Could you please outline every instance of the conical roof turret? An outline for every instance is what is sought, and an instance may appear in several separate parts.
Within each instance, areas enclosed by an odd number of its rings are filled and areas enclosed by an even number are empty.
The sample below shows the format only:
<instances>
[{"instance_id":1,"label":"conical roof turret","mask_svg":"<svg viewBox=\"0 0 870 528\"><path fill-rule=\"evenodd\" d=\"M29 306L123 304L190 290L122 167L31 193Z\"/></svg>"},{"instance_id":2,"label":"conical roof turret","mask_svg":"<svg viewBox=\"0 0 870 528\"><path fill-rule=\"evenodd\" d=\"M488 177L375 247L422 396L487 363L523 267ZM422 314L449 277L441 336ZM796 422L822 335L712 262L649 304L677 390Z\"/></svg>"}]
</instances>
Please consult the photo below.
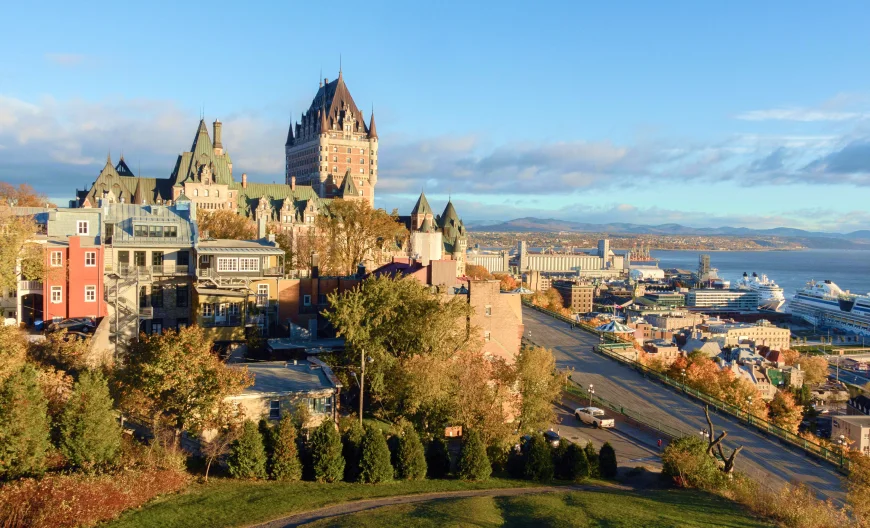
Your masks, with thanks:
<instances>
[{"instance_id":1,"label":"conical roof turret","mask_svg":"<svg viewBox=\"0 0 870 528\"><path fill-rule=\"evenodd\" d=\"M375 120L374 113L373 110L370 118L369 131L369 138L374 138L375 140L378 136L377 135Z\"/></svg>"},{"instance_id":2,"label":"conical roof turret","mask_svg":"<svg viewBox=\"0 0 870 528\"><path fill-rule=\"evenodd\" d=\"M142 189L141 184L142 180L139 178L137 178L137 182L135 190L132 199L132 204L144 204L144 198Z\"/></svg>"},{"instance_id":3,"label":"conical roof turret","mask_svg":"<svg viewBox=\"0 0 870 528\"><path fill-rule=\"evenodd\" d=\"M289 127L286 141L285 146L290 146L293 144L294 140L294 125L292 121L292 119Z\"/></svg>"},{"instance_id":4,"label":"conical roof turret","mask_svg":"<svg viewBox=\"0 0 870 528\"><path fill-rule=\"evenodd\" d=\"M434 214L426 198L424 193L421 192L421 194L419 198L411 212L412 215L432 215Z\"/></svg>"}]
</instances>

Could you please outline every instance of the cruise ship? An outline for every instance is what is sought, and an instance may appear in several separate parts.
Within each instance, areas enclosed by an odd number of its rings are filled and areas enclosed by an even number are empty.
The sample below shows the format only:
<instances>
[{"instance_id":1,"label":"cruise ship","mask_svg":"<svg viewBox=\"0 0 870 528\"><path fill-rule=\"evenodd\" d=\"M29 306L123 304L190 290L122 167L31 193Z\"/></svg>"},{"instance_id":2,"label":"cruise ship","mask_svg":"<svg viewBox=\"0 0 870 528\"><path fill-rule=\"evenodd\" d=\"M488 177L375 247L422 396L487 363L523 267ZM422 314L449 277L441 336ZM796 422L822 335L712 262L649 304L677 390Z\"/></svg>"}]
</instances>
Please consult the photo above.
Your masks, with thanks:
<instances>
[{"instance_id":1,"label":"cruise ship","mask_svg":"<svg viewBox=\"0 0 870 528\"><path fill-rule=\"evenodd\" d=\"M785 303L785 298L782 288L764 274L760 276L753 271L751 278L745 271L742 278L738 285L739 288L746 288L759 293L759 308L767 310L779 311Z\"/></svg>"},{"instance_id":2,"label":"cruise ship","mask_svg":"<svg viewBox=\"0 0 870 528\"><path fill-rule=\"evenodd\" d=\"M809 281L804 288L798 290L789 304L789 311L814 325L827 326L861 334L870 335L870 296L852 294L839 288L836 284L829 280L822 282Z\"/></svg>"}]
</instances>

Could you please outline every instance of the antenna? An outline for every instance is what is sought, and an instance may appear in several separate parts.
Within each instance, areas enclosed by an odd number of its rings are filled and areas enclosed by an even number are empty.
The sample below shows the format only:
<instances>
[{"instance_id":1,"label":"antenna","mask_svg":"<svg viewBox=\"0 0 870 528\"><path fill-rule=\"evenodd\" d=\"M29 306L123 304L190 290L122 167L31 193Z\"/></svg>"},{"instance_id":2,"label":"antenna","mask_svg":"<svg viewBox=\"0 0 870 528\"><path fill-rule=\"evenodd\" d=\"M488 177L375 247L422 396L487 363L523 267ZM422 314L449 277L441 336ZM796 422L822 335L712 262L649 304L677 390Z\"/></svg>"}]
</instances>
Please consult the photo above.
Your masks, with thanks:
<instances>
[{"instance_id":1,"label":"antenna","mask_svg":"<svg viewBox=\"0 0 870 528\"><path fill-rule=\"evenodd\" d=\"M341 75L342 71L342 55L340 52L340 67L339 72Z\"/></svg>"}]
</instances>

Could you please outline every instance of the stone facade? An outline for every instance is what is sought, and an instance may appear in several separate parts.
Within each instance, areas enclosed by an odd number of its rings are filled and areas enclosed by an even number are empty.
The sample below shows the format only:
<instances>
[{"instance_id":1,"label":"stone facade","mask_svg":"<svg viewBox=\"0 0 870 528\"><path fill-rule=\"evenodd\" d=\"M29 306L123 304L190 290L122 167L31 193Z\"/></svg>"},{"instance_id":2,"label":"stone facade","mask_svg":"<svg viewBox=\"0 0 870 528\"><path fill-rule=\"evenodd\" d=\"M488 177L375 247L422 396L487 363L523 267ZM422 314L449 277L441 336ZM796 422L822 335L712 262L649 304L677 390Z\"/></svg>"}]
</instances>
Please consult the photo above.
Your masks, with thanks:
<instances>
[{"instance_id":1,"label":"stone facade","mask_svg":"<svg viewBox=\"0 0 870 528\"><path fill-rule=\"evenodd\" d=\"M572 281L562 280L557 280L553 282L551 287L557 290L562 297L564 307L568 308L575 313L589 313L593 311L593 300L595 287L590 284L583 284Z\"/></svg>"},{"instance_id":2,"label":"stone facade","mask_svg":"<svg viewBox=\"0 0 870 528\"><path fill-rule=\"evenodd\" d=\"M321 84L308 110L302 115L301 122L290 125L285 146L285 167L286 183L290 184L294 177L299 184L310 185L321 199L345 196L344 188L355 187L356 195L367 200L373 205L378 173L378 140L373 112L367 127L362 113L351 96L340 70L338 79L331 82L327 79Z\"/></svg>"},{"instance_id":3,"label":"stone facade","mask_svg":"<svg viewBox=\"0 0 870 528\"><path fill-rule=\"evenodd\" d=\"M474 313L469 322L470 328L478 330L483 341L483 353L501 358L509 363L513 363L520 350L523 331L521 299L519 294L504 293L500 292L500 281L496 280L480 281L473 280L468 282L467 294L468 302L474 309Z\"/></svg>"}]
</instances>

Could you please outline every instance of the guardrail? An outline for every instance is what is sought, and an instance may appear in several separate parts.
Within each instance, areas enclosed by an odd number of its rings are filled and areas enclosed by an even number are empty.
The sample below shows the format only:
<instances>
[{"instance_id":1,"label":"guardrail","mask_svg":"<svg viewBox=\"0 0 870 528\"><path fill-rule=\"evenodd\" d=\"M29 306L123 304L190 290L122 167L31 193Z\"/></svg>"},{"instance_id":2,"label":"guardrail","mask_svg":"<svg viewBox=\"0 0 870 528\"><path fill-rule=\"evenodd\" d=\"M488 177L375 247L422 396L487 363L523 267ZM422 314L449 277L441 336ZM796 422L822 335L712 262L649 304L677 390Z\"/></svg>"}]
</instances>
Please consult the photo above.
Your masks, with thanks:
<instances>
[{"instance_id":1,"label":"guardrail","mask_svg":"<svg viewBox=\"0 0 870 528\"><path fill-rule=\"evenodd\" d=\"M806 439L770 423L761 418L751 415L748 411L702 392L640 363L634 358L619 354L616 350L624 348L624 343L620 342L613 345L604 342L593 347L594 351L636 369L645 376L656 380L667 386L707 405L713 410L729 415L746 425L768 435L776 436L781 441L833 464L844 471L848 471L850 463L843 450L828 448ZM600 336L602 332L597 332L590 325L586 325L524 301L525 305L584 330ZM610 408L619 412L612 404L594 396Z\"/></svg>"}]
</instances>

